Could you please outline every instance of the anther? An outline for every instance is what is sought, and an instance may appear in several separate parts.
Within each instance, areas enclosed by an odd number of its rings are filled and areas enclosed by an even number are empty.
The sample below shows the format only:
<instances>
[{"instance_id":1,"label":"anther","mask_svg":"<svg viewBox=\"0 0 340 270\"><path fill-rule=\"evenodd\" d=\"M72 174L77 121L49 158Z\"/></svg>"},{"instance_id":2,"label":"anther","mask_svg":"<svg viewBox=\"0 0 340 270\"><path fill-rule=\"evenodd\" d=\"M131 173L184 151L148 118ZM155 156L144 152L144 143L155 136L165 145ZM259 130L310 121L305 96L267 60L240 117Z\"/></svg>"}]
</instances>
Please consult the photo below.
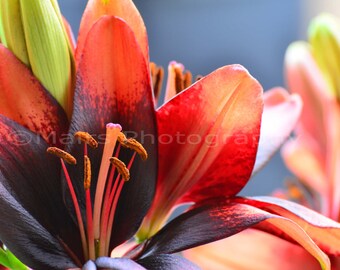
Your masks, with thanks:
<instances>
[{"instance_id":1,"label":"anther","mask_svg":"<svg viewBox=\"0 0 340 270\"><path fill-rule=\"evenodd\" d=\"M130 173L126 166L124 162L115 157L111 157L110 160L111 164L112 164L116 167L118 171L122 176L125 181L128 181L130 177Z\"/></svg>"},{"instance_id":2,"label":"anther","mask_svg":"<svg viewBox=\"0 0 340 270\"><path fill-rule=\"evenodd\" d=\"M98 143L89 133L81 131L79 131L74 134L75 138L76 138L87 144L92 148L96 148L98 147Z\"/></svg>"},{"instance_id":3,"label":"anther","mask_svg":"<svg viewBox=\"0 0 340 270\"><path fill-rule=\"evenodd\" d=\"M146 160L148 157L147 151L145 149L142 145L142 144L137 141L136 140L131 138L127 139L123 133L122 133L118 135L118 140L123 147L132 149L133 150L137 152L142 159L142 160Z\"/></svg>"},{"instance_id":4,"label":"anther","mask_svg":"<svg viewBox=\"0 0 340 270\"><path fill-rule=\"evenodd\" d=\"M86 190L90 189L91 183L91 164L90 160L88 156L84 156L84 189Z\"/></svg>"},{"instance_id":5,"label":"anther","mask_svg":"<svg viewBox=\"0 0 340 270\"><path fill-rule=\"evenodd\" d=\"M188 87L192 84L192 75L190 71L187 71L183 72L183 70L180 66L176 66L174 70L175 72L175 84L176 92L177 94L181 92L183 90Z\"/></svg>"},{"instance_id":6,"label":"anther","mask_svg":"<svg viewBox=\"0 0 340 270\"><path fill-rule=\"evenodd\" d=\"M72 155L61 149L56 147L50 147L48 148L47 149L47 153L52 154L62 159L66 162L70 164L75 165L77 163L75 158Z\"/></svg>"},{"instance_id":7,"label":"anther","mask_svg":"<svg viewBox=\"0 0 340 270\"><path fill-rule=\"evenodd\" d=\"M297 200L302 200L304 197L303 191L301 189L297 184L291 181L286 181L285 183L287 187L290 198Z\"/></svg>"},{"instance_id":8,"label":"anther","mask_svg":"<svg viewBox=\"0 0 340 270\"><path fill-rule=\"evenodd\" d=\"M142 145L142 144L135 140L135 139L129 138L131 139L128 139L125 145L129 148L135 151L139 154L142 159L142 160L146 160L148 157L147 151L145 149Z\"/></svg>"},{"instance_id":9,"label":"anther","mask_svg":"<svg viewBox=\"0 0 340 270\"><path fill-rule=\"evenodd\" d=\"M126 143L127 139L124 133L120 132L117 139L119 143L123 145L123 147Z\"/></svg>"},{"instance_id":10,"label":"anther","mask_svg":"<svg viewBox=\"0 0 340 270\"><path fill-rule=\"evenodd\" d=\"M159 97L163 81L164 77L164 70L161 66L157 66L155 63L150 63L151 76L153 85L153 89L154 95L156 99Z\"/></svg>"},{"instance_id":11,"label":"anther","mask_svg":"<svg viewBox=\"0 0 340 270\"><path fill-rule=\"evenodd\" d=\"M186 71L184 74L184 89L188 88L192 83L192 75L190 71Z\"/></svg>"}]
</instances>

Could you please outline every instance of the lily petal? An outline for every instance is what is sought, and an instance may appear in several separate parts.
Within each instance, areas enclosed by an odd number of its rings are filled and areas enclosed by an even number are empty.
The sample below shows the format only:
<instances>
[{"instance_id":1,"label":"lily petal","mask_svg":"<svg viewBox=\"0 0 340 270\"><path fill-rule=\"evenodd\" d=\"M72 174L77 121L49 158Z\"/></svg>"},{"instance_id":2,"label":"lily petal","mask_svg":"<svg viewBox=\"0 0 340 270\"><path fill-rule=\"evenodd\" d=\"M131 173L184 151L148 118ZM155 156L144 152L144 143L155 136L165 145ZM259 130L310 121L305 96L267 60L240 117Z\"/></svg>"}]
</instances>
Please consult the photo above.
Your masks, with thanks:
<instances>
[{"instance_id":1,"label":"lily petal","mask_svg":"<svg viewBox=\"0 0 340 270\"><path fill-rule=\"evenodd\" d=\"M158 195L171 205L188 191L190 191L183 200L190 201L198 201L208 196L227 195L233 195L240 191L249 179L254 164L260 127L260 122L262 111L262 89L258 82L240 65L232 65L221 68L200 80L185 90L158 109L157 116L159 131L159 164Z\"/></svg>"},{"instance_id":2,"label":"lily petal","mask_svg":"<svg viewBox=\"0 0 340 270\"><path fill-rule=\"evenodd\" d=\"M340 122L340 109L338 101L334 101L334 104L328 108L328 118L326 121L326 127L328 138L329 145L328 146L328 155L326 156L328 163L327 169L329 177L328 181L330 185L330 195L333 199L332 205L330 207L330 213L329 217L334 219L340 221L340 187L339 183L340 175Z\"/></svg>"},{"instance_id":3,"label":"lily petal","mask_svg":"<svg viewBox=\"0 0 340 270\"><path fill-rule=\"evenodd\" d=\"M303 100L304 104L299 125L301 125L305 131L313 137L315 141L319 143L323 152L326 150L326 140L323 128L325 125L325 109L328 105L326 104L332 99L328 91L328 87L311 53L309 45L304 42L296 42L289 46L286 53L285 60L285 70L288 86L291 92L299 94Z\"/></svg>"},{"instance_id":4,"label":"lily petal","mask_svg":"<svg viewBox=\"0 0 340 270\"><path fill-rule=\"evenodd\" d=\"M264 109L262 119L260 138L258 150L255 164L253 174L260 170L279 148L292 132L299 118L302 107L302 102L300 97L297 94L289 95L285 89L281 88L275 88L264 93Z\"/></svg>"},{"instance_id":5,"label":"lily petal","mask_svg":"<svg viewBox=\"0 0 340 270\"><path fill-rule=\"evenodd\" d=\"M216 200L207 201L183 214L172 221L168 224L148 242L144 250L144 256L166 253L173 253L214 241L228 237L255 225L260 226L265 226L269 223L277 229L286 233L300 244L318 260L323 269L330 269L330 264L329 259L310 238L301 227L292 221L283 217L266 212L249 205L236 203L225 199L214 199Z\"/></svg>"},{"instance_id":6,"label":"lily petal","mask_svg":"<svg viewBox=\"0 0 340 270\"><path fill-rule=\"evenodd\" d=\"M149 207L154 194L157 169L157 145L155 141L156 129L155 113L148 66L132 30L123 20L112 16L104 16L94 24L87 37L81 60L78 67L77 84L73 117L71 123L71 133L81 130L98 136L98 141L104 137L106 124L110 122L119 123L128 136L133 136L142 143L147 152L149 157L147 161L142 161L137 157L131 169L131 180L125 184L120 199L118 207L118 215L115 219L115 223L113 235L118 244L132 236ZM102 149L102 142L99 149L89 153L92 163L93 172L99 172ZM82 171L75 171L71 172L75 187L82 196L83 184L77 179L82 179ZM73 145L73 153L77 157L81 151L79 145ZM92 182L93 189L95 189L97 174L93 173ZM119 156L127 163L131 156L129 152L127 157ZM121 224L129 224L129 226L121 226Z\"/></svg>"},{"instance_id":7,"label":"lily petal","mask_svg":"<svg viewBox=\"0 0 340 270\"><path fill-rule=\"evenodd\" d=\"M185 257L199 265L201 269L207 270L211 269L218 270L274 270L299 270L303 269L314 270L320 270L320 266L312 256L301 247L284 240L277 237L261 231L253 229L248 229L231 237L192 249L183 252Z\"/></svg>"},{"instance_id":8,"label":"lily petal","mask_svg":"<svg viewBox=\"0 0 340 270\"><path fill-rule=\"evenodd\" d=\"M277 214L283 217L288 218L300 225L322 250L328 254L332 255L339 256L340 252L340 224L316 212L296 203L273 197L250 197L248 198L241 198L235 199L239 202L245 203L275 214Z\"/></svg>"},{"instance_id":9,"label":"lily petal","mask_svg":"<svg viewBox=\"0 0 340 270\"><path fill-rule=\"evenodd\" d=\"M234 195L240 191L249 179L255 161L260 129L260 124L263 106L262 99L262 87L241 65L229 65L221 68L201 79L171 99L157 110L159 154L159 172L155 200L138 234L138 238L143 239L151 237L165 222L172 208L181 202L196 202L210 197Z\"/></svg>"},{"instance_id":10,"label":"lily petal","mask_svg":"<svg viewBox=\"0 0 340 270\"><path fill-rule=\"evenodd\" d=\"M138 264L139 263L147 268L145 269L161 270L165 269L170 270L197 270L201 268L199 268L191 262L184 258L180 256L174 255L163 254L161 255L151 256L144 259L138 260Z\"/></svg>"},{"instance_id":11,"label":"lily petal","mask_svg":"<svg viewBox=\"0 0 340 270\"><path fill-rule=\"evenodd\" d=\"M66 209L60 193L61 188L60 177L60 168L58 161L55 157L50 156L45 152L48 146L42 138L19 125L13 121L5 117L0 115L0 182L7 190L11 191L11 197L38 222L50 233L54 235L58 235L63 239L68 240L65 244L70 246L74 250L76 254L81 254L81 248L79 245L79 234ZM14 224L21 224L16 220L20 218L13 214L11 218L6 218L5 222L11 222ZM1 209L14 206L5 206L11 202L6 202L6 198L2 198L5 202L1 203ZM33 225L29 225L30 228L23 228L23 230L34 230ZM1 220L5 219L2 216Z\"/></svg>"},{"instance_id":12,"label":"lily petal","mask_svg":"<svg viewBox=\"0 0 340 270\"><path fill-rule=\"evenodd\" d=\"M134 33L144 56L146 62L149 62L148 44L146 28L142 18L132 0L127 0L118 1L112 0L89 0L85 10L81 21L77 44L76 55L76 62L79 63L85 44L87 36L91 28L97 20L106 15L116 16L124 20L130 26Z\"/></svg>"},{"instance_id":13,"label":"lily petal","mask_svg":"<svg viewBox=\"0 0 340 270\"><path fill-rule=\"evenodd\" d=\"M25 210L4 186L1 182L0 185L0 201L1 207L0 232L0 237L7 247L25 264L37 270L41 269L61 270L75 267L74 263L65 252L59 241L54 237L33 217ZM0 173L0 179L4 178Z\"/></svg>"},{"instance_id":14,"label":"lily petal","mask_svg":"<svg viewBox=\"0 0 340 270\"><path fill-rule=\"evenodd\" d=\"M7 116L20 124L41 135L47 141L51 144L61 145L56 139L67 132L68 126L67 116L62 108L58 103L42 86L25 65L18 60L9 50L0 44L0 114Z\"/></svg>"},{"instance_id":15,"label":"lily petal","mask_svg":"<svg viewBox=\"0 0 340 270\"><path fill-rule=\"evenodd\" d=\"M143 267L132 260L125 258L113 258L105 257L101 257L97 259L96 259L95 263L98 268L99 266L99 269L103 269L122 270L145 270L147 269Z\"/></svg>"}]
</instances>

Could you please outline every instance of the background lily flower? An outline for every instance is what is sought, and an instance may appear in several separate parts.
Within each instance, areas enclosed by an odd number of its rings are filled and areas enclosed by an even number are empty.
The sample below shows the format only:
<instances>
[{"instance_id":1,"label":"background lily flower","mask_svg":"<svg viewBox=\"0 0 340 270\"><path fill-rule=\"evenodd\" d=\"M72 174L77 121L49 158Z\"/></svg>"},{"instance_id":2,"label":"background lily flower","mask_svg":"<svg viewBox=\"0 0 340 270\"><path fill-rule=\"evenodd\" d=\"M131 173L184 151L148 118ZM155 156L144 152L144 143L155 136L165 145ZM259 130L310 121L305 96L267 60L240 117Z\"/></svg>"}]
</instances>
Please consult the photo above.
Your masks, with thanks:
<instances>
[{"instance_id":1,"label":"background lily flower","mask_svg":"<svg viewBox=\"0 0 340 270\"><path fill-rule=\"evenodd\" d=\"M339 182L340 172L340 147L339 143L340 135L340 108L338 100L338 87L336 83L336 70L331 62L319 61L330 57L326 55L330 45L339 46L336 38L340 33L339 25L335 18L329 18L327 14L319 17L311 24L312 31L312 42L310 47L305 43L299 43L288 50L286 63L287 69L287 78L291 91L301 94L305 104L299 124L296 130L296 139L289 141L282 150L282 155L288 167L298 178L306 189L301 189L301 194L311 196L311 200L307 200L308 206L329 217L336 221L340 222L340 186ZM317 38L321 31L331 33L333 42L320 42L315 45ZM340 258L334 258L335 269L340 266ZM335 80L333 84L329 84L330 75ZM318 30L318 23L322 24Z\"/></svg>"},{"instance_id":2,"label":"background lily flower","mask_svg":"<svg viewBox=\"0 0 340 270\"><path fill-rule=\"evenodd\" d=\"M300 226L310 225L313 239L322 246L324 240L319 237L325 226L336 230L336 225L295 205L288 205L283 201L274 201L269 198L238 198L234 196L247 182L253 170L257 149L263 105L261 86L243 67L236 65L222 67L194 84L174 97L155 112L148 58L146 54L147 42L143 34L139 39L135 29L144 28L143 22L131 1L122 1L120 5L110 6L111 1L90 1L85 14L91 14L101 7L106 15L88 21L86 37L78 43L77 56L77 86L75 90L73 111L68 139L81 130L89 133L98 141L98 149L91 150L73 140L62 141L64 133L59 132L55 142L50 142L49 130L54 124L60 131L67 125L64 113L52 114L47 118L34 117L18 123L4 116L0 115L0 203L3 213L0 222L0 238L19 259L33 269L64 269L80 267L90 258L84 269L96 267L130 269L159 269L163 268L182 269L196 269L193 265L185 259L171 254L229 236L255 225L298 242L317 258L324 269L329 269L329 260ZM152 228L152 234L122 258L97 258L108 256L110 250L131 239L138 229L153 201L150 213L161 222ZM217 139L227 133L227 142L219 143L213 152L204 144L157 143L164 134L174 136L178 130L186 135L197 134L206 139L208 135L217 135ZM146 161L134 156L126 149L119 149L114 146L120 126L143 144L148 156ZM14 60L8 60L14 69L23 68L23 83L32 80L28 93L40 93L41 99L49 104L53 112L64 112L61 108L28 71ZM293 112L286 117L296 117L301 105L298 97L288 98L279 90L271 97L271 104L285 103ZM163 227L164 218L176 203L194 201L195 205ZM108 163L113 154L118 173L131 179L126 183L119 178L110 184L114 170ZM48 151L60 156L62 160L47 154L46 149L52 144L64 146L67 152L53 148ZM167 201L159 195L161 191L174 196ZM44 116L45 112L35 105L36 116ZM3 54L12 59L13 55L4 47ZM111 204L109 215L105 208L108 197ZM127 7L121 14L114 7ZM36 128L35 123L46 124L42 129ZM33 126L32 132L20 125ZM17 87L9 84L3 91ZM129 22L129 16L141 19ZM74 164L65 165L63 158ZM93 142L87 134L85 142ZM337 248L332 247L329 252L338 252ZM127 145L127 140L122 139L122 146ZM33 98L28 96L28 102L35 102ZM91 17L85 16L82 25ZM174 188L174 193L170 194L170 188ZM102 140L107 130L106 139Z\"/></svg>"}]
</instances>

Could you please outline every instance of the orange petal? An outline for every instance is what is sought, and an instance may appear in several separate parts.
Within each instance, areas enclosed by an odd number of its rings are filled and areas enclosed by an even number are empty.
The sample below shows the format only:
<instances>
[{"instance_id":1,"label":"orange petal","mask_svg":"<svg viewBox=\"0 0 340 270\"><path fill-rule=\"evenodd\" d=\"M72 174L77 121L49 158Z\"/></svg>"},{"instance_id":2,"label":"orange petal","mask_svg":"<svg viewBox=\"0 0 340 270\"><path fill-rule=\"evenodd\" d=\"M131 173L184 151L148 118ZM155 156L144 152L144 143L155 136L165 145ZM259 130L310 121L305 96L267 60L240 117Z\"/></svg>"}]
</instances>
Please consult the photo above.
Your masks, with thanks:
<instances>
[{"instance_id":1,"label":"orange petal","mask_svg":"<svg viewBox=\"0 0 340 270\"><path fill-rule=\"evenodd\" d=\"M314 270L320 270L320 266L316 260L307 252L302 248L289 242L264 232L252 229L248 229L240 233L229 238L189 250L183 252L184 256L199 266L204 270L256 270L299 270L303 269Z\"/></svg>"},{"instance_id":2,"label":"orange petal","mask_svg":"<svg viewBox=\"0 0 340 270\"><path fill-rule=\"evenodd\" d=\"M51 144L61 144L57 140L61 135L66 134L68 127L68 121L64 111L58 103L42 86L26 66L17 59L10 51L0 44L0 114L4 115L35 132L41 135L47 141Z\"/></svg>"},{"instance_id":3,"label":"orange petal","mask_svg":"<svg viewBox=\"0 0 340 270\"><path fill-rule=\"evenodd\" d=\"M143 20L134 4L131 0L89 0L85 10L81 21L76 52L76 63L79 63L82 53L86 37L89 31L93 25L97 20L103 16L107 15L111 15L122 18L130 26L134 33L147 63L149 60L148 45L146 28L144 24Z\"/></svg>"}]
</instances>

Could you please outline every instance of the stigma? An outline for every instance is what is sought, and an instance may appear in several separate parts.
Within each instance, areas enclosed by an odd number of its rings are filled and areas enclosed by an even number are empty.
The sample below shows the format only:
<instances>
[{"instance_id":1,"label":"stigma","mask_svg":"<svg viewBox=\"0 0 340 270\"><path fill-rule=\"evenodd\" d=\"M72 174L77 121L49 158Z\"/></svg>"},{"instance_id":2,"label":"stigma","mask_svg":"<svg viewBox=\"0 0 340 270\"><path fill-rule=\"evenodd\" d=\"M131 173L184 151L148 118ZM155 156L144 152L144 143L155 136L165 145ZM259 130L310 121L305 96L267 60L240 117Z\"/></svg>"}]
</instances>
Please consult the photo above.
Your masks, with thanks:
<instances>
[{"instance_id":1,"label":"stigma","mask_svg":"<svg viewBox=\"0 0 340 270\"><path fill-rule=\"evenodd\" d=\"M137 154L139 155L142 160L146 160L148 155L142 144L132 138L128 138L121 132L122 128L119 124L110 123L106 125L106 134L98 177L95 188L95 193L91 193L91 189L95 185L91 185L92 177L91 161L88 154L88 145L94 151L98 151L98 142L88 133L84 131L79 131L74 134L75 138L84 146L83 151L84 166L83 171L83 182L85 198L86 216L83 215L78 202L78 195L75 191L72 181L68 172L66 164L73 166L78 166L76 158L69 153L61 149L54 147L49 147L46 152L52 154L60 159L61 165L72 201L77 221L82 244L83 252L85 261L97 259L97 257L109 255L109 246L112 228L119 199L121 193L125 182L130 180L130 170ZM134 151L130 160L126 165L119 157L122 148ZM92 199L91 194L95 194Z\"/></svg>"}]
</instances>

